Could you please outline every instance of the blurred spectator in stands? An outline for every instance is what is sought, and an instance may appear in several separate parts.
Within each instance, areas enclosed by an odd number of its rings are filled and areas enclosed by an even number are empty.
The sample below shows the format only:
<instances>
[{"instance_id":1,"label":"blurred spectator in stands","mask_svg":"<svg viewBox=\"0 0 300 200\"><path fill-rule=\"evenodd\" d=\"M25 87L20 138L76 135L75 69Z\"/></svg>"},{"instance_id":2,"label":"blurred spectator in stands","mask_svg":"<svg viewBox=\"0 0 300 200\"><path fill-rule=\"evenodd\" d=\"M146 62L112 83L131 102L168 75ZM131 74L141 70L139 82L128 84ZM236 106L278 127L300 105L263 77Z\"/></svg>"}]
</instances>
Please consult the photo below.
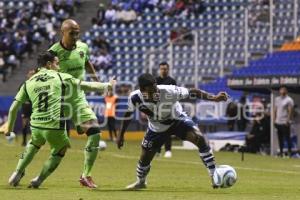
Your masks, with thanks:
<instances>
[{"instance_id":1,"label":"blurred spectator in stands","mask_svg":"<svg viewBox=\"0 0 300 200\"><path fill-rule=\"evenodd\" d=\"M55 14L54 6L52 2L53 1L47 0L49 1L44 2L43 7L43 13L48 17L50 17Z\"/></svg>"},{"instance_id":2,"label":"blurred spectator in stands","mask_svg":"<svg viewBox=\"0 0 300 200\"><path fill-rule=\"evenodd\" d=\"M227 106L226 110L225 115L227 118L227 123L228 131L234 131L235 129L235 123L238 116L237 117L238 112L238 108L237 104L233 101L231 101Z\"/></svg>"},{"instance_id":3,"label":"blurred spectator in stands","mask_svg":"<svg viewBox=\"0 0 300 200\"><path fill-rule=\"evenodd\" d=\"M72 16L74 13L74 1L72 0L56 0L54 4L54 8L56 12L60 12L62 10L68 14L68 15Z\"/></svg>"},{"instance_id":4,"label":"blurred spectator in stands","mask_svg":"<svg viewBox=\"0 0 300 200\"><path fill-rule=\"evenodd\" d=\"M168 0L162 0L160 4L160 8L161 8L164 14L169 15L173 15L174 9L173 9L175 4L175 0L171 0L167 1Z\"/></svg>"},{"instance_id":5,"label":"blurred spectator in stands","mask_svg":"<svg viewBox=\"0 0 300 200\"><path fill-rule=\"evenodd\" d=\"M248 6L249 14L249 24L250 26L254 26L258 24L259 23L268 23L269 21L269 11L270 1L268 0L252 0Z\"/></svg>"},{"instance_id":6,"label":"blurred spectator in stands","mask_svg":"<svg viewBox=\"0 0 300 200\"><path fill-rule=\"evenodd\" d=\"M112 22L116 21L116 11L113 7L112 5L109 5L106 11L105 12L105 20L108 22Z\"/></svg>"},{"instance_id":7,"label":"blurred spectator in stands","mask_svg":"<svg viewBox=\"0 0 300 200\"><path fill-rule=\"evenodd\" d=\"M249 113L245 112L249 109L248 108L246 104L246 96L242 96L239 101L238 106L238 111L239 115L237 119L237 127L238 131L244 132L246 129L248 121L247 116L248 118Z\"/></svg>"},{"instance_id":8,"label":"blurred spectator in stands","mask_svg":"<svg viewBox=\"0 0 300 200\"><path fill-rule=\"evenodd\" d=\"M293 99L288 95L288 91L286 87L285 86L281 86L279 90L279 93L281 95L275 98L274 114L275 126L277 130L279 144L280 150L280 156L283 156L283 149L284 141L286 140L288 144L288 152L290 156L291 154L292 143L291 138L291 131L290 126L291 124L293 111L294 103Z\"/></svg>"},{"instance_id":9,"label":"blurred spectator in stands","mask_svg":"<svg viewBox=\"0 0 300 200\"><path fill-rule=\"evenodd\" d=\"M186 6L186 7L188 11L188 15L194 14L197 15L202 14L205 10L206 6L205 8L205 3L201 0L188 0L188 2Z\"/></svg>"},{"instance_id":10,"label":"blurred spectator in stands","mask_svg":"<svg viewBox=\"0 0 300 200\"><path fill-rule=\"evenodd\" d=\"M21 60L25 58L33 52L37 45L41 44L44 40L53 41L56 34L56 25L60 23L60 20L63 20L71 15L73 11L75 2L74 0L52 0L47 1L30 1L27 3L20 1L11 1L6 5L6 9L0 9L0 51L3 52L3 58L6 63L7 68L11 67L14 68L18 66ZM77 3L80 3L80 0L76 0ZM3 2L0 2L3 8Z\"/></svg>"},{"instance_id":11,"label":"blurred spectator in stands","mask_svg":"<svg viewBox=\"0 0 300 200\"><path fill-rule=\"evenodd\" d=\"M3 52L0 51L0 75L1 73L3 78L2 79L3 83L4 82L8 79L6 79L7 73L7 67L3 56Z\"/></svg>"},{"instance_id":12,"label":"blurred spectator in stands","mask_svg":"<svg viewBox=\"0 0 300 200\"><path fill-rule=\"evenodd\" d=\"M101 69L107 70L111 68L112 66L112 59L111 55L107 53L107 52L103 50L98 50L100 51L97 51L93 54L91 56L91 61L97 71L99 71Z\"/></svg>"},{"instance_id":13,"label":"blurred spectator in stands","mask_svg":"<svg viewBox=\"0 0 300 200\"><path fill-rule=\"evenodd\" d=\"M173 29L170 34L170 40L174 42L174 44L183 45L189 45L193 44L193 35L188 28L182 27L178 27L180 28Z\"/></svg>"},{"instance_id":14,"label":"blurred spectator in stands","mask_svg":"<svg viewBox=\"0 0 300 200\"><path fill-rule=\"evenodd\" d=\"M160 1L161 0L148 0L147 3L146 7L147 7L151 10L158 6L158 5Z\"/></svg>"},{"instance_id":15,"label":"blurred spectator in stands","mask_svg":"<svg viewBox=\"0 0 300 200\"><path fill-rule=\"evenodd\" d=\"M137 19L137 15L135 11L134 10L129 8L130 9L123 10L125 9L121 10L118 10L116 13L116 21L127 23L129 23L136 20Z\"/></svg>"},{"instance_id":16,"label":"blurred spectator in stands","mask_svg":"<svg viewBox=\"0 0 300 200\"><path fill-rule=\"evenodd\" d=\"M127 11L132 9L136 12L142 14L142 13L145 8L146 4L145 0L133 0L133 1L123 4L122 9L123 10L127 10Z\"/></svg>"},{"instance_id":17,"label":"blurred spectator in stands","mask_svg":"<svg viewBox=\"0 0 300 200\"><path fill-rule=\"evenodd\" d=\"M250 132L246 137L246 144L245 151L248 152L252 153L256 153L260 151L262 146L265 145L269 147L270 145L270 116L264 114L264 112L256 112L254 116L255 118Z\"/></svg>"},{"instance_id":18,"label":"blurred spectator in stands","mask_svg":"<svg viewBox=\"0 0 300 200\"><path fill-rule=\"evenodd\" d=\"M93 46L95 46L101 50L107 52L105 53L110 53L110 46L105 37L103 36L100 36L96 37L93 41Z\"/></svg>"},{"instance_id":19,"label":"blurred spectator in stands","mask_svg":"<svg viewBox=\"0 0 300 200\"><path fill-rule=\"evenodd\" d=\"M106 10L105 9L105 5L102 3L100 3L99 6L97 13L97 16L92 19L92 24L102 25L105 19L105 14Z\"/></svg>"}]
</instances>

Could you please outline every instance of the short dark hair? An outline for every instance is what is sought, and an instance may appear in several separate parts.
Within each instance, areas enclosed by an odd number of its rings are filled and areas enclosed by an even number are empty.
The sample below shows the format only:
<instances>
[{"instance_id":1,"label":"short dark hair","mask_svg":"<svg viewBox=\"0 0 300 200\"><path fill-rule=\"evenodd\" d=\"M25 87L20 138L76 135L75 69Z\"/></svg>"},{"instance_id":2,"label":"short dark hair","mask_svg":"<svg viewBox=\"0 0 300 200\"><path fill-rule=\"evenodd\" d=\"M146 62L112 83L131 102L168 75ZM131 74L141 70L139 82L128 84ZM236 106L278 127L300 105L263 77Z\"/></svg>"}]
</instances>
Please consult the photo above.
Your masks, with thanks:
<instances>
[{"instance_id":1,"label":"short dark hair","mask_svg":"<svg viewBox=\"0 0 300 200\"><path fill-rule=\"evenodd\" d=\"M169 64L166 62L161 62L159 65L159 67L163 65L166 65L169 69Z\"/></svg>"},{"instance_id":2,"label":"short dark hair","mask_svg":"<svg viewBox=\"0 0 300 200\"><path fill-rule=\"evenodd\" d=\"M287 86L285 85L280 85L279 89L285 88L287 91Z\"/></svg>"},{"instance_id":3,"label":"short dark hair","mask_svg":"<svg viewBox=\"0 0 300 200\"><path fill-rule=\"evenodd\" d=\"M56 56L56 55L51 52L47 51L42 53L41 53L38 55L37 62L38 67L42 67L46 66L47 62L53 62Z\"/></svg>"},{"instance_id":4,"label":"short dark hair","mask_svg":"<svg viewBox=\"0 0 300 200\"><path fill-rule=\"evenodd\" d=\"M140 88L143 89L146 87L150 86L154 86L152 85L156 84L156 80L153 75L149 74L150 73L146 73L141 75L140 75L138 79L138 83Z\"/></svg>"}]
</instances>

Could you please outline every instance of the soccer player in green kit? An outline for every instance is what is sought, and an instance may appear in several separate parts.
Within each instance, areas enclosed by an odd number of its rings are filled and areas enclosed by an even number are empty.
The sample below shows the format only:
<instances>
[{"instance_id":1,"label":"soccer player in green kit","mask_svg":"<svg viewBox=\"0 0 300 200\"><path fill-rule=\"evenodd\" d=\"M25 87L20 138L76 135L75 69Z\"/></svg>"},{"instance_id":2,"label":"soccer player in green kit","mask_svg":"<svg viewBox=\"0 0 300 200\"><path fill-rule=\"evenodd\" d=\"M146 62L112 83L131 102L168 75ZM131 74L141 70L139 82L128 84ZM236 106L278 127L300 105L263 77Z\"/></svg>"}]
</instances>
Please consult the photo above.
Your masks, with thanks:
<instances>
[{"instance_id":1,"label":"soccer player in green kit","mask_svg":"<svg viewBox=\"0 0 300 200\"><path fill-rule=\"evenodd\" d=\"M93 65L89 62L89 52L87 44L84 43L78 40L79 38L80 28L77 22L68 18L62 23L61 27L62 39L50 47L49 51L55 53L60 61L60 72L67 73L78 79L83 80L87 69L90 73L95 81L98 81ZM100 139L99 133L100 133L99 125L95 114L89 106L83 91L80 91L78 95L80 97L72 100L73 110L67 109L66 112L68 116L70 116L77 129L78 134L86 133L88 139L84 153L84 163L83 172L79 179L80 185L91 188L96 188L97 186L94 182L91 176L91 171L98 154L96 147L98 147Z\"/></svg>"},{"instance_id":2,"label":"soccer player in green kit","mask_svg":"<svg viewBox=\"0 0 300 200\"><path fill-rule=\"evenodd\" d=\"M70 145L69 138L67 137L65 123L64 106L68 105L71 106L73 105L67 101L67 96L74 98L78 98L78 93L72 93L73 90L78 89L86 91L95 91L103 93L107 89L111 88L115 84L115 80L112 79L109 83L87 82L79 80L68 74L57 72L59 61L57 57L50 52L46 52L38 56L38 72L31 77L31 78L24 82L16 96L14 101L9 111L7 136L9 136L13 129L18 110L23 103L29 100L32 104L33 111L31 117L31 121L32 137L20 159L17 165L16 170L9 179L9 184L12 186L17 186L22 178L25 174L25 169L31 161L40 148L46 141L50 144L51 150L51 154L49 158L45 163L40 173L36 178L32 179L29 187L38 188L45 179L57 168Z\"/></svg>"}]
</instances>

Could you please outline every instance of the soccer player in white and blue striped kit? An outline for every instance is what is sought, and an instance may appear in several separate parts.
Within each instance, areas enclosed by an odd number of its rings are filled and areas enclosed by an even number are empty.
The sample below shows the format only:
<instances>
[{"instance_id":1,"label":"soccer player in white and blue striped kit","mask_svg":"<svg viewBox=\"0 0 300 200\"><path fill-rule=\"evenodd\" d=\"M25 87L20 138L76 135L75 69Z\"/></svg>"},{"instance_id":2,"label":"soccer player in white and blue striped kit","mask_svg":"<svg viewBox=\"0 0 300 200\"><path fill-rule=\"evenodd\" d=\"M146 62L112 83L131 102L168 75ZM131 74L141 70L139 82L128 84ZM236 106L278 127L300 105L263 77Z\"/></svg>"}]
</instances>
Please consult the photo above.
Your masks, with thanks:
<instances>
[{"instance_id":1,"label":"soccer player in white and blue striped kit","mask_svg":"<svg viewBox=\"0 0 300 200\"><path fill-rule=\"evenodd\" d=\"M184 113L181 105L178 101L182 99L190 98L194 98L218 102L227 100L228 96L224 91L216 95L212 95L198 89L189 89L172 85L157 85L154 77L150 74L143 74L138 78L139 89L132 92L128 98L128 109L124 115L121 125L120 132L118 135L117 142L118 148L122 147L124 143L124 134L131 120L133 112L136 108L148 116L148 129L142 142L142 152L137 167L137 181L132 184L127 186L127 189L136 190L146 188L146 178L150 170L151 162L157 151L165 142L167 136L171 134L176 136L183 140L189 141L196 145L199 149L200 157L204 164L208 170L210 177L212 177L216 168L215 161L212 151L207 142L195 123ZM217 188L218 187L211 178L213 188Z\"/></svg>"}]
</instances>

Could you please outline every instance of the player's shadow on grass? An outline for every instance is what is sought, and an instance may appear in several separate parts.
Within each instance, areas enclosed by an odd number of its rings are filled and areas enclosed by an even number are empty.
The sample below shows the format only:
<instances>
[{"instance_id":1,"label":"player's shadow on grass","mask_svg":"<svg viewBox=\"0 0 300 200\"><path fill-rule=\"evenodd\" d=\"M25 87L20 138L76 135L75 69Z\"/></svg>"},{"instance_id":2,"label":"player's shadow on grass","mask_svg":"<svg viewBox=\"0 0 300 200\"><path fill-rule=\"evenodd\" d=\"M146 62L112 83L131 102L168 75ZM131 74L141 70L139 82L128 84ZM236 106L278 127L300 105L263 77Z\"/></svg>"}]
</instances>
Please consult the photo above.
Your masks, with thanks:
<instances>
[{"instance_id":1,"label":"player's shadow on grass","mask_svg":"<svg viewBox=\"0 0 300 200\"><path fill-rule=\"evenodd\" d=\"M26 190L30 190L34 191L37 190L35 191L42 190L48 190L48 188L44 188L42 187L37 189L33 188L28 188L28 185L20 185L16 187L14 187L6 185L0 185L0 190L19 190L17 191Z\"/></svg>"},{"instance_id":2,"label":"player's shadow on grass","mask_svg":"<svg viewBox=\"0 0 300 200\"><path fill-rule=\"evenodd\" d=\"M218 189L214 190L216 189L195 189L193 190L189 189L185 190L181 189L182 190L175 189L177 190L173 189L163 189L165 190L157 189L147 189L143 191L147 192L164 193L200 193L204 194L202 193L211 194L232 194L229 192L224 190Z\"/></svg>"},{"instance_id":3,"label":"player's shadow on grass","mask_svg":"<svg viewBox=\"0 0 300 200\"><path fill-rule=\"evenodd\" d=\"M182 189L178 190L177 188L173 188L157 189L151 189L135 190L131 190L119 188L113 189L103 189L99 188L97 189L93 189L89 191L96 192L140 192L145 193L149 192L162 193L201 193L222 195L233 194L229 191L226 191L222 189L215 189L217 190L211 189L204 189L202 188L196 189L190 190L192 189Z\"/></svg>"}]
</instances>

